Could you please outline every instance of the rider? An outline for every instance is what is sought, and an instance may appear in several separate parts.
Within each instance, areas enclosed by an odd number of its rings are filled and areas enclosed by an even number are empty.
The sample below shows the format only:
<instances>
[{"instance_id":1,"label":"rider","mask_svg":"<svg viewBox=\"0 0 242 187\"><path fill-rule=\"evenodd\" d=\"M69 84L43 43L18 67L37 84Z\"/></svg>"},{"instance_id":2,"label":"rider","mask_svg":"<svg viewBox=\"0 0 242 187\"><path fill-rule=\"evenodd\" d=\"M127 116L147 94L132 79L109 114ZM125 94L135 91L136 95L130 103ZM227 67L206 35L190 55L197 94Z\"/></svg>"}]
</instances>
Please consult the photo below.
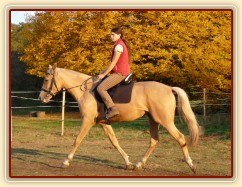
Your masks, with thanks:
<instances>
[{"instance_id":1,"label":"rider","mask_svg":"<svg viewBox=\"0 0 242 187\"><path fill-rule=\"evenodd\" d=\"M107 91L109 89L113 87L123 81L126 77L126 76L130 74L130 53L129 46L123 36L123 35L122 31L120 27L116 27L111 30L111 40L115 43L112 51L112 55L111 62L107 68L98 75L99 80L104 78L104 77L110 73L111 73L109 77L108 77L98 86L97 90L104 102L107 108L112 110L106 115L108 119L120 114L118 109L113 102L112 98L110 96Z\"/></svg>"}]
</instances>

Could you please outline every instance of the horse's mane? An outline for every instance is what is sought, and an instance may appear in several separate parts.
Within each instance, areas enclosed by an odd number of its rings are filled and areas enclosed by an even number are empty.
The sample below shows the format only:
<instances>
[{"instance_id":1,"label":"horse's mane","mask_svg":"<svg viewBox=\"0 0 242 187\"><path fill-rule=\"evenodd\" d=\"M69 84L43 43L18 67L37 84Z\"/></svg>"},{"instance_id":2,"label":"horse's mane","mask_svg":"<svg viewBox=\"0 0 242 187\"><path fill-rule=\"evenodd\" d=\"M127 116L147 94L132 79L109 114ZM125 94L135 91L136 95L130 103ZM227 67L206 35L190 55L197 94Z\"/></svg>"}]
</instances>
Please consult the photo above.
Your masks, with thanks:
<instances>
[{"instance_id":1,"label":"horse's mane","mask_svg":"<svg viewBox=\"0 0 242 187\"><path fill-rule=\"evenodd\" d=\"M58 68L58 73L60 71L64 71L71 74L72 75L84 78L85 79L89 78L90 76L91 75L84 74L77 71L71 70L70 69Z\"/></svg>"}]
</instances>

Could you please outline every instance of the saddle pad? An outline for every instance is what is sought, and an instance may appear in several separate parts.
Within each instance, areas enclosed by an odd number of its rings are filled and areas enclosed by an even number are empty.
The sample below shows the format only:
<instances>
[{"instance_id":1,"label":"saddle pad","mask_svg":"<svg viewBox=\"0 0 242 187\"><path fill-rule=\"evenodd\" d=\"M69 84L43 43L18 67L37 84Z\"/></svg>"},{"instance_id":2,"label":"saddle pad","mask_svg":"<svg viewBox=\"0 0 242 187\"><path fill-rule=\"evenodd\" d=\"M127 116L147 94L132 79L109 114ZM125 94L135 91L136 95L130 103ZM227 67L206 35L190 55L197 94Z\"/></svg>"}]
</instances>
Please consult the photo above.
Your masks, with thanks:
<instances>
[{"instance_id":1,"label":"saddle pad","mask_svg":"<svg viewBox=\"0 0 242 187\"><path fill-rule=\"evenodd\" d=\"M108 92L111 97L112 98L114 103L129 103L131 99L132 92L134 84L134 82L129 83L131 84L125 85L120 84L108 90ZM95 98L100 102L103 103L103 101L98 92L97 91L97 87L93 90Z\"/></svg>"}]
</instances>

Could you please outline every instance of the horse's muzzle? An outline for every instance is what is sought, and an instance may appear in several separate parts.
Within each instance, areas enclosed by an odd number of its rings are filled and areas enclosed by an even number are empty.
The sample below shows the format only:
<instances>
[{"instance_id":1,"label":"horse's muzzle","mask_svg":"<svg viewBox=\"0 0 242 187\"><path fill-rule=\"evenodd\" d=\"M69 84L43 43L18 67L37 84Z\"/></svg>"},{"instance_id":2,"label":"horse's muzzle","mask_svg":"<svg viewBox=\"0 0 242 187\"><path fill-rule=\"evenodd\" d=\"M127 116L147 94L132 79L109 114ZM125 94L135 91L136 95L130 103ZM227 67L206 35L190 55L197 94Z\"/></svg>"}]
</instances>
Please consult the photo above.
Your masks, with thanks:
<instances>
[{"instance_id":1,"label":"horse's muzzle","mask_svg":"<svg viewBox=\"0 0 242 187\"><path fill-rule=\"evenodd\" d=\"M38 98L42 103L48 103L48 98L47 100L45 96L43 99L43 96L42 98L40 94Z\"/></svg>"}]
</instances>

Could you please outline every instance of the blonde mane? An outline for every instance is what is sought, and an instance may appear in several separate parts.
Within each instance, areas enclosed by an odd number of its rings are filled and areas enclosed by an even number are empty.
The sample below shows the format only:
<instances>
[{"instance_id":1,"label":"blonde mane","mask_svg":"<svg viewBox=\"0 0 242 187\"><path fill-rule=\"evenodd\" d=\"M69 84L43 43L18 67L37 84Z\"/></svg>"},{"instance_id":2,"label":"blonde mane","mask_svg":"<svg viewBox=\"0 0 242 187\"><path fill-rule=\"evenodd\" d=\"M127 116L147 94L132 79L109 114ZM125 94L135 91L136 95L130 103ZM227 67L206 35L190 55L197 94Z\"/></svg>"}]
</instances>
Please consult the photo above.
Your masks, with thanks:
<instances>
[{"instance_id":1,"label":"blonde mane","mask_svg":"<svg viewBox=\"0 0 242 187\"><path fill-rule=\"evenodd\" d=\"M59 68L58 67L56 72L58 73L60 71L64 71L68 73L69 75L69 73L72 74L72 77L73 75L81 78L84 79L90 78L92 76L84 74L80 72L68 69Z\"/></svg>"}]
</instances>

